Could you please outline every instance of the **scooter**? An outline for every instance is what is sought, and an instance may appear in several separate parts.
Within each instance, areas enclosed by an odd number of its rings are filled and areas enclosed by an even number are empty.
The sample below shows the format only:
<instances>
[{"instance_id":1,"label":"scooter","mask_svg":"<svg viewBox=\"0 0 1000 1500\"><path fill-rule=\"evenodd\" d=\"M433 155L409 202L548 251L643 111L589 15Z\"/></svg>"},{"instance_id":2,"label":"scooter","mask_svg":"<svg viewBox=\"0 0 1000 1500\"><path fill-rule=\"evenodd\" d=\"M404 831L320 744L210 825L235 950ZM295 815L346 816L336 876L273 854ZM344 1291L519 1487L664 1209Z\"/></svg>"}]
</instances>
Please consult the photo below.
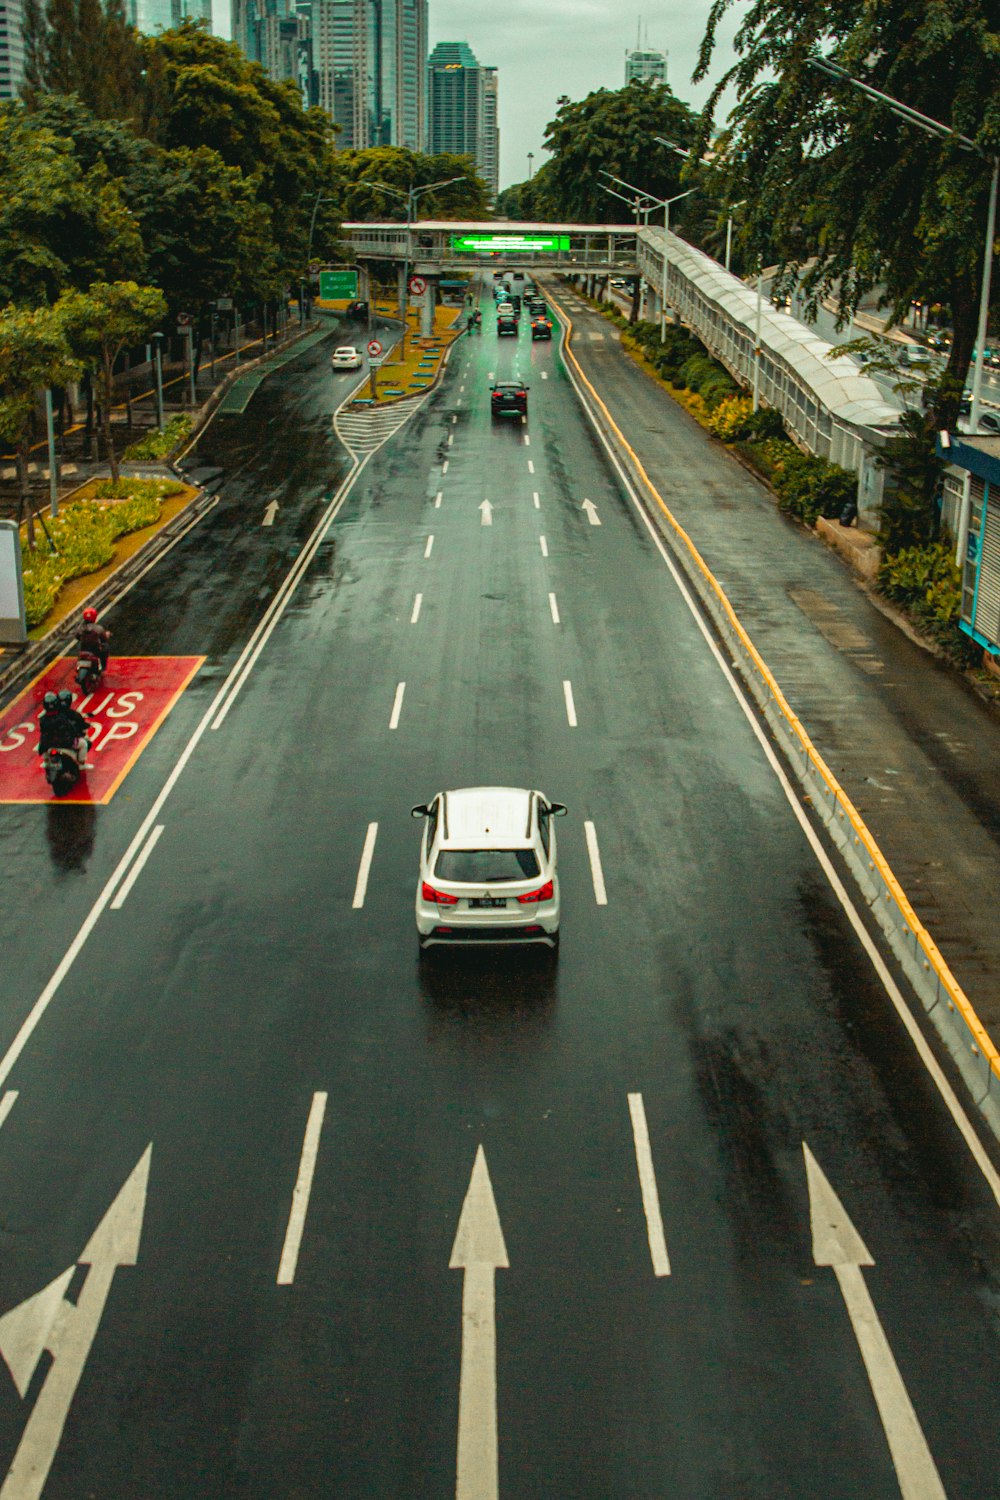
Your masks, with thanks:
<instances>
[{"instance_id":1,"label":"scooter","mask_svg":"<svg viewBox=\"0 0 1000 1500\"><path fill-rule=\"evenodd\" d=\"M73 748L58 747L52 746L45 752L42 763L46 778L55 796L60 797L65 795L75 787L80 778L81 772L77 750Z\"/></svg>"},{"instance_id":2,"label":"scooter","mask_svg":"<svg viewBox=\"0 0 1000 1500\"><path fill-rule=\"evenodd\" d=\"M82 692L86 694L96 688L102 678L104 670L100 657L94 653L86 651L81 651L78 658L75 671L76 680Z\"/></svg>"}]
</instances>

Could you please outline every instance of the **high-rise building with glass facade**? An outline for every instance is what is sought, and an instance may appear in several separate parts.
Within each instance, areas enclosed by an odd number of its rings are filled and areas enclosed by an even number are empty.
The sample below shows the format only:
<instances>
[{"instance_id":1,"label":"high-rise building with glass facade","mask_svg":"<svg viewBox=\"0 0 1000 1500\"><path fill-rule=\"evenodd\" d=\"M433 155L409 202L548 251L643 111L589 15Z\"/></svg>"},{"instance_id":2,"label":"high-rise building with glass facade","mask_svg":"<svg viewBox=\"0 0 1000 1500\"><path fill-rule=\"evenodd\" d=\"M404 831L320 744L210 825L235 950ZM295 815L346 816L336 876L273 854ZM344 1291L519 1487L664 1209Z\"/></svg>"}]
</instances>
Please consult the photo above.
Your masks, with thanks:
<instances>
[{"instance_id":1,"label":"high-rise building with glass facade","mask_svg":"<svg viewBox=\"0 0 1000 1500\"><path fill-rule=\"evenodd\" d=\"M625 84L634 81L654 81L667 84L668 53L646 48L626 52L625 69Z\"/></svg>"},{"instance_id":2,"label":"high-rise building with glass facade","mask_svg":"<svg viewBox=\"0 0 1000 1500\"><path fill-rule=\"evenodd\" d=\"M470 155L494 196L498 188L499 166L499 136L497 122L498 81L496 68L481 67L467 42L441 42L435 46L428 63L428 150L433 153L446 152Z\"/></svg>"},{"instance_id":3,"label":"high-rise building with glass facade","mask_svg":"<svg viewBox=\"0 0 1000 1500\"><path fill-rule=\"evenodd\" d=\"M211 25L212 17L211 0L126 0L126 14L128 21L142 33L151 35L177 26L185 19L204 19Z\"/></svg>"},{"instance_id":4,"label":"high-rise building with glass facade","mask_svg":"<svg viewBox=\"0 0 1000 1500\"><path fill-rule=\"evenodd\" d=\"M0 0L0 100L10 100L18 97L24 74L24 53L22 29L22 0Z\"/></svg>"}]
</instances>

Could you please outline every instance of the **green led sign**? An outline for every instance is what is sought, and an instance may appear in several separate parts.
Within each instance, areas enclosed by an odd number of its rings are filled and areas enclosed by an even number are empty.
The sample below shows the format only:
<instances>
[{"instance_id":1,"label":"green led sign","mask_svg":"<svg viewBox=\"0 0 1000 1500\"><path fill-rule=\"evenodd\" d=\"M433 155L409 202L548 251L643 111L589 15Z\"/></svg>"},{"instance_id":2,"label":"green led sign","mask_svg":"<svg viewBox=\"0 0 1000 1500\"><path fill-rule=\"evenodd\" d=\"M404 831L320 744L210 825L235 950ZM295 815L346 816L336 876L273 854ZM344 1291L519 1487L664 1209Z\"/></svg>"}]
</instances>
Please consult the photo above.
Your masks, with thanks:
<instances>
[{"instance_id":1,"label":"green led sign","mask_svg":"<svg viewBox=\"0 0 1000 1500\"><path fill-rule=\"evenodd\" d=\"M479 253L557 252L570 250L570 239L569 235L537 233L496 233L456 235L451 237L451 248L453 252Z\"/></svg>"}]
</instances>

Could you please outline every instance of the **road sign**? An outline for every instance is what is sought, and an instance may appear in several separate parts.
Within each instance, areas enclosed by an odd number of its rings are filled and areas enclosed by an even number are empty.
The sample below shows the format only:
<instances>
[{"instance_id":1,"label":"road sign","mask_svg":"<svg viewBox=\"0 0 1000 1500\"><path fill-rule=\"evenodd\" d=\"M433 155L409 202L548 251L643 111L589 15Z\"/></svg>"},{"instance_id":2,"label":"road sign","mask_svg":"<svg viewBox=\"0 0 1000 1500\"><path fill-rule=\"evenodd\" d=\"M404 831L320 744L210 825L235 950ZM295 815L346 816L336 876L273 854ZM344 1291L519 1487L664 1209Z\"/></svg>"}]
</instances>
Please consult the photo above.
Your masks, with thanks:
<instances>
[{"instance_id":1,"label":"road sign","mask_svg":"<svg viewBox=\"0 0 1000 1500\"><path fill-rule=\"evenodd\" d=\"M376 358L382 354L383 347L378 339L371 339L367 345L367 350L370 357Z\"/></svg>"},{"instance_id":2,"label":"road sign","mask_svg":"<svg viewBox=\"0 0 1000 1500\"><path fill-rule=\"evenodd\" d=\"M190 313L180 312L177 316L177 325L179 333L184 331L192 324L192 316Z\"/></svg>"},{"instance_id":3,"label":"road sign","mask_svg":"<svg viewBox=\"0 0 1000 1500\"><path fill-rule=\"evenodd\" d=\"M570 247L570 236L565 234L483 232L485 233L451 236L451 251L478 254L488 253L551 252L567 251Z\"/></svg>"},{"instance_id":4,"label":"road sign","mask_svg":"<svg viewBox=\"0 0 1000 1500\"><path fill-rule=\"evenodd\" d=\"M427 288L427 283L424 277L418 276L412 276L409 282L409 291L414 296L418 296L423 295Z\"/></svg>"},{"instance_id":5,"label":"road sign","mask_svg":"<svg viewBox=\"0 0 1000 1500\"><path fill-rule=\"evenodd\" d=\"M321 300L356 299L358 294L358 273L354 270L321 270L319 276L319 296Z\"/></svg>"},{"instance_id":6,"label":"road sign","mask_svg":"<svg viewBox=\"0 0 1000 1500\"><path fill-rule=\"evenodd\" d=\"M215 309L220 312L233 310L233 299L230 297L222 297L215 300Z\"/></svg>"}]
</instances>

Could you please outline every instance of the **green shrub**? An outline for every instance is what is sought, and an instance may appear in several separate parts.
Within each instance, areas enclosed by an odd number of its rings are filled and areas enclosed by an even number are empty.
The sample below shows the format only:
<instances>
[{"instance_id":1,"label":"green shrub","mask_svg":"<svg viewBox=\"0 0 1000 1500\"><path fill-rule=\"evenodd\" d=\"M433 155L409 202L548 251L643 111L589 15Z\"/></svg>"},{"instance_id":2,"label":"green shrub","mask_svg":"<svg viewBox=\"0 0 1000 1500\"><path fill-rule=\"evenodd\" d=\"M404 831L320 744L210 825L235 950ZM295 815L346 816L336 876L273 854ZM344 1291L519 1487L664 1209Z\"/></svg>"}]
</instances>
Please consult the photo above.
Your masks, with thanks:
<instances>
[{"instance_id":1,"label":"green shrub","mask_svg":"<svg viewBox=\"0 0 1000 1500\"><path fill-rule=\"evenodd\" d=\"M838 517L845 507L856 499L857 479L854 474L822 459L801 453L789 443L790 454L773 477L780 508L811 525L820 517Z\"/></svg>"},{"instance_id":2,"label":"green shrub","mask_svg":"<svg viewBox=\"0 0 1000 1500\"><path fill-rule=\"evenodd\" d=\"M908 547L883 557L878 576L879 587L886 597L906 609L922 629L938 642L950 659L963 668L978 664L982 655L981 648L958 627L961 599L961 572L954 560L953 544L945 539L930 544Z\"/></svg>"},{"instance_id":3,"label":"green shrub","mask_svg":"<svg viewBox=\"0 0 1000 1500\"><path fill-rule=\"evenodd\" d=\"M747 424L747 435L755 440L782 439L786 436L780 412L776 408L761 405L756 412L751 411Z\"/></svg>"},{"instance_id":4,"label":"green shrub","mask_svg":"<svg viewBox=\"0 0 1000 1500\"><path fill-rule=\"evenodd\" d=\"M177 414L167 422L162 432L154 430L127 448L123 456L126 461L150 461L163 458L187 437L191 429L191 417L185 414Z\"/></svg>"},{"instance_id":5,"label":"green shrub","mask_svg":"<svg viewBox=\"0 0 1000 1500\"><path fill-rule=\"evenodd\" d=\"M753 414L752 400L748 397L731 395L721 401L715 408L709 420L709 428L718 437L724 441L730 442L748 436L749 421Z\"/></svg>"}]
</instances>

